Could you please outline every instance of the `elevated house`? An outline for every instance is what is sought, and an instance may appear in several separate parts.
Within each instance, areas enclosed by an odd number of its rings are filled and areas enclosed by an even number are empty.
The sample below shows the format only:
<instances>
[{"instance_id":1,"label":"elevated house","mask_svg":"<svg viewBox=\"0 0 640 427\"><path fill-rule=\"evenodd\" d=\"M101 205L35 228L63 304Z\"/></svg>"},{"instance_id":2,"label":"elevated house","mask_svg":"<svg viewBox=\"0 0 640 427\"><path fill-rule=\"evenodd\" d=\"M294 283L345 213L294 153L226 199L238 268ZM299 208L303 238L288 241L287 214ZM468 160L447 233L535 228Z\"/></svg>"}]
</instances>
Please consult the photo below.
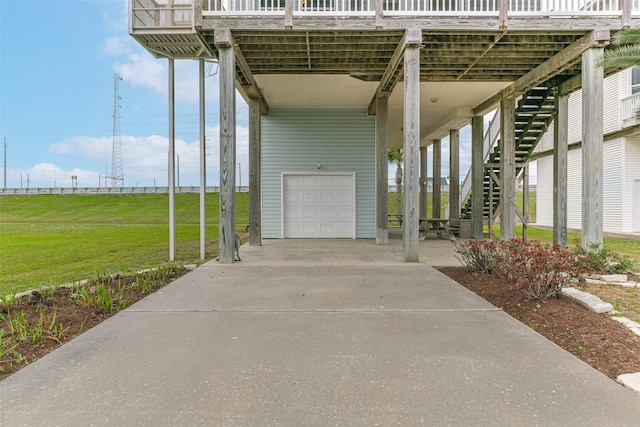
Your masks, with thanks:
<instances>
[{"instance_id":1,"label":"elevated house","mask_svg":"<svg viewBox=\"0 0 640 427\"><path fill-rule=\"evenodd\" d=\"M130 0L130 34L148 51L169 63L169 140L173 151L173 73L175 60L199 59L200 77L204 81L204 60L218 61L220 81L220 262L233 262L235 219L235 89L250 104L250 244L259 245L263 238L332 237L375 238L378 244L387 244L387 148L404 148L405 194L403 237L403 260L417 262L420 217L424 214L426 155L426 147L434 144L434 181L440 181L440 139L449 134L451 142L451 204L447 212L453 224L461 215L470 218L473 237L482 237L483 218L499 213L502 239L515 236L515 181L551 120L556 117L559 141L567 136L567 97L582 87L583 191L591 196L583 199L582 219L585 244L602 240L602 184L600 164L603 156L603 70L596 67L597 58L608 45L611 33L637 22L640 11L630 0L612 1L567 0ZM470 122L473 130L473 169L463 194L457 194L458 130ZM566 213L566 163L554 166L558 191L557 211ZM499 106L498 132L483 129L483 115ZM175 253L175 212L170 189L171 221L171 258ZM204 170L204 111L201 116L201 162ZM566 230L566 222L558 221L557 230Z\"/></svg>"}]
</instances>

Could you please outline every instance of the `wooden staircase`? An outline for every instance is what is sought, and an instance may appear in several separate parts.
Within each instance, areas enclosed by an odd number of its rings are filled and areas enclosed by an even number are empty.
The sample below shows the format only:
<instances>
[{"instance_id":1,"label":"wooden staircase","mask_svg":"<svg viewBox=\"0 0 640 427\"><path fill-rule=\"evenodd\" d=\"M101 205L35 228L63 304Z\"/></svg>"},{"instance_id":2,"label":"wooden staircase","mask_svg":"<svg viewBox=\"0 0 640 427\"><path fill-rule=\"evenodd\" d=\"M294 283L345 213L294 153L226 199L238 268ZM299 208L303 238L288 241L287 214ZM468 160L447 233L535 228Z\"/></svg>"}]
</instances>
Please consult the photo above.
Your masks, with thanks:
<instances>
[{"instance_id":1,"label":"wooden staircase","mask_svg":"<svg viewBox=\"0 0 640 427\"><path fill-rule=\"evenodd\" d=\"M517 103L515 115L515 148L516 178L522 173L523 166L548 128L554 118L555 112L555 101L554 90L551 85L539 85L526 92ZM500 198L500 188L493 178L492 174L499 180L500 176L499 164L501 155L498 142L490 152L485 162L483 185L483 217L494 219L499 208ZM472 197L468 197L463 204L460 218L465 219L471 218L472 207L471 202Z\"/></svg>"}]
</instances>

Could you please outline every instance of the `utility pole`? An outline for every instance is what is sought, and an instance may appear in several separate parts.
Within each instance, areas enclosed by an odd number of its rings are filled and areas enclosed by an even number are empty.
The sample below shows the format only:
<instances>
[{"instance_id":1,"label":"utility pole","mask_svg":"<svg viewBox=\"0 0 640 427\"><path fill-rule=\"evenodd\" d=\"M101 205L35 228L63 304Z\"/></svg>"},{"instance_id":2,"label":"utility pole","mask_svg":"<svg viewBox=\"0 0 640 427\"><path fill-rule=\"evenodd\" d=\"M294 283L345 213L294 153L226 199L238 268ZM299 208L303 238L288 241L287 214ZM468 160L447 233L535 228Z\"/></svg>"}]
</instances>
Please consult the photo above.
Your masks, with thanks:
<instances>
[{"instance_id":1,"label":"utility pole","mask_svg":"<svg viewBox=\"0 0 640 427\"><path fill-rule=\"evenodd\" d=\"M178 191L180 188L180 158L178 153L177 158L177 183Z\"/></svg>"},{"instance_id":2,"label":"utility pole","mask_svg":"<svg viewBox=\"0 0 640 427\"><path fill-rule=\"evenodd\" d=\"M239 187L238 191L241 191L242 183L241 176L242 178L241 168L241 164L239 161L238 165Z\"/></svg>"},{"instance_id":3,"label":"utility pole","mask_svg":"<svg viewBox=\"0 0 640 427\"><path fill-rule=\"evenodd\" d=\"M7 148L6 137L4 137L4 165L3 169L4 173L4 189L8 188L7 187Z\"/></svg>"}]
</instances>

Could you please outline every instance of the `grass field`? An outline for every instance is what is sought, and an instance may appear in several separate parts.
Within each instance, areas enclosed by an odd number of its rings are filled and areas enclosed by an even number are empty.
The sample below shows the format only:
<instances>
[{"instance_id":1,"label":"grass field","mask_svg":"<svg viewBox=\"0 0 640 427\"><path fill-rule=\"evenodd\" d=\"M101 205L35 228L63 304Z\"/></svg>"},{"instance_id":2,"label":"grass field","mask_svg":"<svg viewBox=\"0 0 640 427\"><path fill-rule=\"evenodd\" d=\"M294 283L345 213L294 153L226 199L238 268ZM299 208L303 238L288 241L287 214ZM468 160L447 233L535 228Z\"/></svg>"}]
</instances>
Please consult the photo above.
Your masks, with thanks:
<instances>
[{"instance_id":1,"label":"grass field","mask_svg":"<svg viewBox=\"0 0 640 427\"><path fill-rule=\"evenodd\" d=\"M535 222L536 214L536 192L529 192L529 222ZM396 193L389 193L389 214L397 214L397 204ZM433 217L432 212L433 208L432 197L432 193L427 193L427 217ZM444 206L449 202L449 193L444 191L441 195L442 210L441 208L441 217L444 217ZM516 192L516 205L522 209L523 192Z\"/></svg>"},{"instance_id":2,"label":"grass field","mask_svg":"<svg viewBox=\"0 0 640 427\"><path fill-rule=\"evenodd\" d=\"M0 296L9 295L26 290L118 272L129 272L164 264L168 261L169 246L168 211L168 198L161 195L103 195L97 196L75 195L40 195L36 196L0 196ZM186 263L199 261L199 194L177 194L176 199L176 245L178 262ZM216 257L218 248L218 194L207 194L207 258ZM605 238L605 247L628 257L640 267L640 240ZM248 193L238 193L235 200L237 205L236 226L238 232L242 232L248 222ZM552 236L549 231L529 229L529 238L551 242ZM396 213L395 193L389 196L389 213ZM443 195L443 205L448 199L448 193ZM532 209L535 205L535 194L533 194ZM570 241L580 236L570 235Z\"/></svg>"},{"instance_id":3,"label":"grass field","mask_svg":"<svg viewBox=\"0 0 640 427\"><path fill-rule=\"evenodd\" d=\"M41 195L37 196L0 196L0 295L7 295L34 288L87 278L93 278L102 273L127 272L164 264L169 260L168 198L161 195L103 195L97 196L75 195ZM191 262L199 259L199 194L177 194L176 199L176 239L177 261ZM217 256L219 194L207 194L207 258ZM238 231L242 231L248 222L248 193L238 193L236 221Z\"/></svg>"}]
</instances>

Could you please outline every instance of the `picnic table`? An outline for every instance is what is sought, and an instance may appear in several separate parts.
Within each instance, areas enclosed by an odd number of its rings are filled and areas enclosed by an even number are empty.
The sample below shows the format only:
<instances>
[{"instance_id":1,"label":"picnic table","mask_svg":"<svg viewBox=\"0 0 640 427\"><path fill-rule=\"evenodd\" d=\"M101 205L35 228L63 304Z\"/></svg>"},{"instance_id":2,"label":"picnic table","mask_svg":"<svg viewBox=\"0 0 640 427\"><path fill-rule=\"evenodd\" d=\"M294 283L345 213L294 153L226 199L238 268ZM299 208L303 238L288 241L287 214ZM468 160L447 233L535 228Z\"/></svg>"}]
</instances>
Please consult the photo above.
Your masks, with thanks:
<instances>
[{"instance_id":1,"label":"picnic table","mask_svg":"<svg viewBox=\"0 0 640 427\"><path fill-rule=\"evenodd\" d=\"M456 240L449 226L449 220L442 218L420 218L419 223L419 236L420 240L424 240L428 234L437 234L438 237L442 238L443 234L447 234L451 241L455 241Z\"/></svg>"}]
</instances>

